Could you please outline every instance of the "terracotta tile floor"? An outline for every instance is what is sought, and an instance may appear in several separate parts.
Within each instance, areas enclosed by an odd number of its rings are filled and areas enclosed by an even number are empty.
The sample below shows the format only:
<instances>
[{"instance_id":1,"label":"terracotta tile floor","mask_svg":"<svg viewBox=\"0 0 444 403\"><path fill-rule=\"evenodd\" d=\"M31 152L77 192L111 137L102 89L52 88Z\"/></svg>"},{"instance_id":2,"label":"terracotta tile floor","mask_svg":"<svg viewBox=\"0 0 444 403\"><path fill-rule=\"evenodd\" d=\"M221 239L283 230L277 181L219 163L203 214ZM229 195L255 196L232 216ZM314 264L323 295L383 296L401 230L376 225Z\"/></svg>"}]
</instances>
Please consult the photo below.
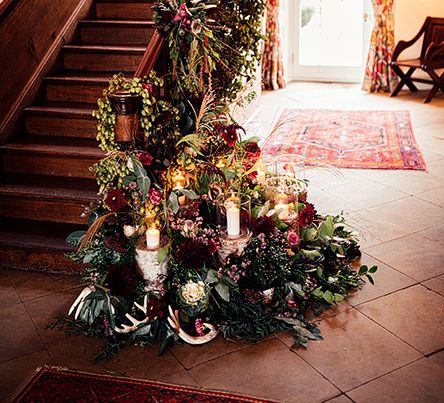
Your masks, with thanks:
<instances>
[{"instance_id":1,"label":"terracotta tile floor","mask_svg":"<svg viewBox=\"0 0 444 403\"><path fill-rule=\"evenodd\" d=\"M232 391L253 396L288 402L433 402L444 401L444 99L442 95L427 105L422 104L423 94L402 94L396 98L365 94L355 85L298 83L276 93L267 93L258 101L259 111L249 124L250 134L264 137L280 109L285 107L378 110L410 110L417 140L428 164L428 172L344 170L339 178L320 171L311 174L311 197L322 213L346 212L349 220L362 233L363 263L380 265L375 286L367 285L318 320L325 341L311 344L306 351L291 352L288 347L292 343L288 334L281 334L254 345L243 343L235 344L219 339L208 345L197 347L180 345L158 358L158 345L148 349L130 348L112 360L93 365L90 360L101 342L81 336L66 337L63 333L46 329L47 325L58 312L65 312L79 291L79 278L18 271L0 271L0 401L9 401L31 376L36 367L47 364L101 373L116 373L127 376Z\"/></svg>"}]
</instances>

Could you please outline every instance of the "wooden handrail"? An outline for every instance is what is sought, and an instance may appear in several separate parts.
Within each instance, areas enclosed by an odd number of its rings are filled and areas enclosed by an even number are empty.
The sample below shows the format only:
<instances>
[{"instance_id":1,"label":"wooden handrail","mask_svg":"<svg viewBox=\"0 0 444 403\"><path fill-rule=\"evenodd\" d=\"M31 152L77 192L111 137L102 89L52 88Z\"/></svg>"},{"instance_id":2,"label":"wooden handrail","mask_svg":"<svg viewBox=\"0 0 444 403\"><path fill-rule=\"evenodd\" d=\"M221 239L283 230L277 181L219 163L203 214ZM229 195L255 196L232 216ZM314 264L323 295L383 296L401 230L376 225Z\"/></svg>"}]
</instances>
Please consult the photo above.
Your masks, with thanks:
<instances>
[{"instance_id":1,"label":"wooden handrail","mask_svg":"<svg viewBox=\"0 0 444 403\"><path fill-rule=\"evenodd\" d=\"M140 78L150 73L154 66L162 50L163 46L165 42L165 39L156 29L153 35L140 62L134 74L134 78Z\"/></svg>"}]
</instances>

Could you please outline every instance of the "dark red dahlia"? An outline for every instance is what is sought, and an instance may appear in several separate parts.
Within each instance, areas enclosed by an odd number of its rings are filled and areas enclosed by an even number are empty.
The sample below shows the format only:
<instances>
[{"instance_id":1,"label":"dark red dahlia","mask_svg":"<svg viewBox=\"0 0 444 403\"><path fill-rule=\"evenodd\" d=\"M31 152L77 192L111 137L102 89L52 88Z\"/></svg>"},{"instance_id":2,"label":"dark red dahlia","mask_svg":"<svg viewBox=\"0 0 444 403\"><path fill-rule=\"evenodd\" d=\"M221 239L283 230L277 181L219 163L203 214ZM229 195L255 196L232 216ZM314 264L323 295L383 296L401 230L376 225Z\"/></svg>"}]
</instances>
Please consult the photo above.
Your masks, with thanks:
<instances>
[{"instance_id":1,"label":"dark red dahlia","mask_svg":"<svg viewBox=\"0 0 444 403\"><path fill-rule=\"evenodd\" d=\"M126 265L112 265L109 270L107 278L108 285L111 290L112 294L119 295L124 297L128 297L134 292L136 285L137 275L135 267Z\"/></svg>"},{"instance_id":2,"label":"dark red dahlia","mask_svg":"<svg viewBox=\"0 0 444 403\"><path fill-rule=\"evenodd\" d=\"M261 154L261 150L257 143L251 142L245 145L244 149L249 160L254 163L260 158Z\"/></svg>"},{"instance_id":3,"label":"dark red dahlia","mask_svg":"<svg viewBox=\"0 0 444 403\"><path fill-rule=\"evenodd\" d=\"M162 199L162 194L159 190L154 188L150 188L148 194L149 199L151 203L155 205L159 205L161 203Z\"/></svg>"},{"instance_id":4,"label":"dark red dahlia","mask_svg":"<svg viewBox=\"0 0 444 403\"><path fill-rule=\"evenodd\" d=\"M124 237L119 233L106 237L105 242L106 247L112 250L123 253L127 250L127 239Z\"/></svg>"},{"instance_id":5,"label":"dark red dahlia","mask_svg":"<svg viewBox=\"0 0 444 403\"><path fill-rule=\"evenodd\" d=\"M148 152L144 151L137 154L137 157L141 162L144 166L150 166L153 160L153 157Z\"/></svg>"},{"instance_id":6,"label":"dark red dahlia","mask_svg":"<svg viewBox=\"0 0 444 403\"><path fill-rule=\"evenodd\" d=\"M155 298L150 298L148 302L147 310L146 314L149 321L154 320L159 318L160 319L164 317L167 306L167 303L163 300L162 300Z\"/></svg>"},{"instance_id":7,"label":"dark red dahlia","mask_svg":"<svg viewBox=\"0 0 444 403\"><path fill-rule=\"evenodd\" d=\"M298 222L302 227L306 227L312 224L314 220L316 213L316 211L312 203L306 203L305 207L303 208L299 214L299 217Z\"/></svg>"},{"instance_id":8,"label":"dark red dahlia","mask_svg":"<svg viewBox=\"0 0 444 403\"><path fill-rule=\"evenodd\" d=\"M262 216L262 217L257 218L253 224L253 231L254 235L258 235L262 233L266 235L269 235L273 233L276 227L276 224L274 220L270 217L266 216Z\"/></svg>"},{"instance_id":9,"label":"dark red dahlia","mask_svg":"<svg viewBox=\"0 0 444 403\"><path fill-rule=\"evenodd\" d=\"M208 246L201 242L197 240L191 239L187 239L179 244L176 256L177 261L185 266L185 267L198 270L202 269L205 262L211 255L209 251Z\"/></svg>"},{"instance_id":10,"label":"dark red dahlia","mask_svg":"<svg viewBox=\"0 0 444 403\"><path fill-rule=\"evenodd\" d=\"M224 140L228 147L233 147L236 143L238 139L238 135L237 131L242 128L241 127L237 125L234 124L230 125L217 125L216 130L222 139Z\"/></svg>"},{"instance_id":11,"label":"dark red dahlia","mask_svg":"<svg viewBox=\"0 0 444 403\"><path fill-rule=\"evenodd\" d=\"M111 211L121 211L127 204L127 199L124 191L120 189L114 189L110 191L106 197L105 201L107 206L108 206Z\"/></svg>"}]
</instances>

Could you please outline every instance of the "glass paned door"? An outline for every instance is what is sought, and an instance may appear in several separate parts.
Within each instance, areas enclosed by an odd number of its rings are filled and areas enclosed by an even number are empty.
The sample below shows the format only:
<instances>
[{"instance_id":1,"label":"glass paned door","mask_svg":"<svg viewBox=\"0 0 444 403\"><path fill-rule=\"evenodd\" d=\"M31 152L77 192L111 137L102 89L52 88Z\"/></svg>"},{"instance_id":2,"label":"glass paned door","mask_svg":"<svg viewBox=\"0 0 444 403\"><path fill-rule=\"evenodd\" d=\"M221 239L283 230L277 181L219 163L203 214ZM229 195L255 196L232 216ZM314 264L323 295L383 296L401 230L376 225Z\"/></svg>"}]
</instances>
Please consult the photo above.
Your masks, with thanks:
<instances>
[{"instance_id":1,"label":"glass paned door","mask_svg":"<svg viewBox=\"0 0 444 403\"><path fill-rule=\"evenodd\" d=\"M302 79L353 82L358 82L362 80L371 30L370 11L370 0L299 0L293 1L287 0L291 2L289 9L289 22L293 27L290 37L290 72L293 79Z\"/></svg>"}]
</instances>

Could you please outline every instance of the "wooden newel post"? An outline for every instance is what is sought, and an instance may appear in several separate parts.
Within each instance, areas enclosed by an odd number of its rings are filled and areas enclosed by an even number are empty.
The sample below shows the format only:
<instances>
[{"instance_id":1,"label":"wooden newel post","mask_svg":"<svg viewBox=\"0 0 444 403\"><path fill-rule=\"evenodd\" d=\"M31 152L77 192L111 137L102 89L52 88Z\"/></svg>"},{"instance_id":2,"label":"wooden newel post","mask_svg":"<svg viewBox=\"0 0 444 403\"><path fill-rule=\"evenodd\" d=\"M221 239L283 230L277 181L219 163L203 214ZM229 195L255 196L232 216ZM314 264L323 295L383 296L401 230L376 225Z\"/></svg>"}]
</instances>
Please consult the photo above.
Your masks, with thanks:
<instances>
[{"instance_id":1,"label":"wooden newel post","mask_svg":"<svg viewBox=\"0 0 444 403\"><path fill-rule=\"evenodd\" d=\"M119 90L109 94L112 111L116 114L115 133L115 140L119 143L128 143L137 141L141 132L139 116L139 112L142 106L142 96L138 94L132 93L126 90Z\"/></svg>"}]
</instances>

